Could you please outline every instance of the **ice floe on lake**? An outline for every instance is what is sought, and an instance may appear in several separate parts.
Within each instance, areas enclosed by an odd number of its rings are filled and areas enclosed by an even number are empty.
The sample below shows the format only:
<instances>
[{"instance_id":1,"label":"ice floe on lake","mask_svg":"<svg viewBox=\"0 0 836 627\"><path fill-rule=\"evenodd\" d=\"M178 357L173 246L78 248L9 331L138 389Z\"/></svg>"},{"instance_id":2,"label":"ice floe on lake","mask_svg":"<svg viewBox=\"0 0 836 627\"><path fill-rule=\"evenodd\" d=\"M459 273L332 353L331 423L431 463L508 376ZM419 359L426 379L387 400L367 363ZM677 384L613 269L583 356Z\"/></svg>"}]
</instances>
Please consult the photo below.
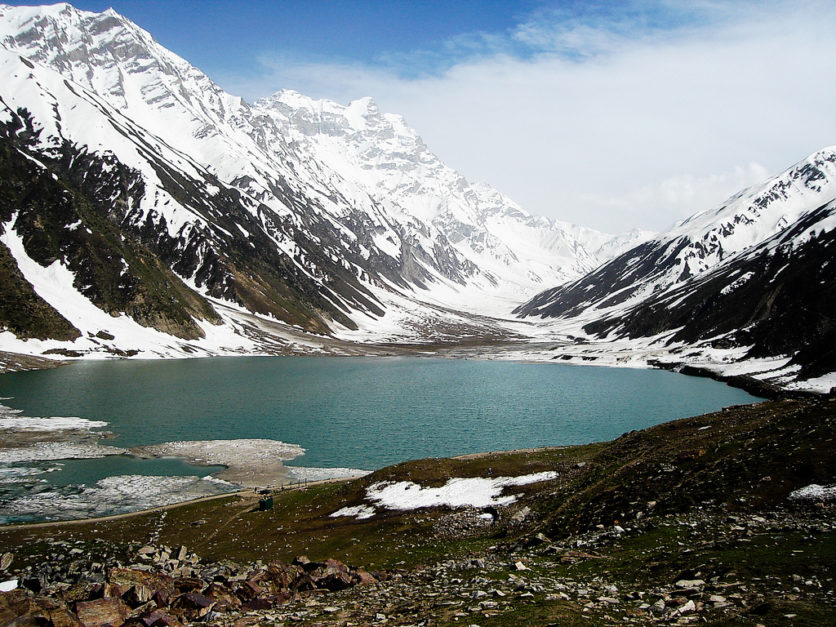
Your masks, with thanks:
<instances>
[{"instance_id":1,"label":"ice floe on lake","mask_svg":"<svg viewBox=\"0 0 836 627\"><path fill-rule=\"evenodd\" d=\"M16 409L0 404L0 430L47 431L68 431L72 430L89 431L107 426L107 422L76 417L30 417L21 415L23 410ZM12 400L9 398L2 398L1 400Z\"/></svg>"},{"instance_id":2,"label":"ice floe on lake","mask_svg":"<svg viewBox=\"0 0 836 627\"><path fill-rule=\"evenodd\" d=\"M240 486L252 488L278 486L288 481L289 472L282 462L303 455L305 451L301 446L268 439L235 439L231 440L178 441L134 448L130 452L142 456L172 456L181 457L192 463L202 465L222 465L228 467L217 475Z\"/></svg>"},{"instance_id":3,"label":"ice floe on lake","mask_svg":"<svg viewBox=\"0 0 836 627\"><path fill-rule=\"evenodd\" d=\"M108 422L91 420L75 417L51 417L47 418L19 416L13 416L6 414L0 414L0 429L5 430L40 431L57 431L80 430L89 431L107 426Z\"/></svg>"},{"instance_id":4,"label":"ice floe on lake","mask_svg":"<svg viewBox=\"0 0 836 627\"><path fill-rule=\"evenodd\" d=\"M107 477L92 485L78 486L52 487L35 494L25 494L0 503L0 522L22 522L34 520L63 520L105 516L142 510L236 491L238 486L212 477L180 476L176 477L133 475Z\"/></svg>"},{"instance_id":5,"label":"ice floe on lake","mask_svg":"<svg viewBox=\"0 0 836 627\"><path fill-rule=\"evenodd\" d=\"M435 488L425 488L411 481L389 482L379 482L367 487L367 499L378 506L394 510L407 510L430 507L448 506L454 508L466 507L483 508L493 506L506 506L515 501L517 496L511 495L500 496L504 488L514 486L521 486L557 478L559 473L549 471L514 477L478 478L450 478L445 485ZM333 513L330 517L351 516L367 518L374 514L374 508L370 506L356 506L343 508Z\"/></svg>"},{"instance_id":6,"label":"ice floe on lake","mask_svg":"<svg viewBox=\"0 0 836 627\"><path fill-rule=\"evenodd\" d=\"M118 455L127 453L126 449L103 445L92 442L38 442L33 444L21 447L0 449L0 463L14 463L53 460L72 459L89 459L100 458L111 455Z\"/></svg>"}]
</instances>

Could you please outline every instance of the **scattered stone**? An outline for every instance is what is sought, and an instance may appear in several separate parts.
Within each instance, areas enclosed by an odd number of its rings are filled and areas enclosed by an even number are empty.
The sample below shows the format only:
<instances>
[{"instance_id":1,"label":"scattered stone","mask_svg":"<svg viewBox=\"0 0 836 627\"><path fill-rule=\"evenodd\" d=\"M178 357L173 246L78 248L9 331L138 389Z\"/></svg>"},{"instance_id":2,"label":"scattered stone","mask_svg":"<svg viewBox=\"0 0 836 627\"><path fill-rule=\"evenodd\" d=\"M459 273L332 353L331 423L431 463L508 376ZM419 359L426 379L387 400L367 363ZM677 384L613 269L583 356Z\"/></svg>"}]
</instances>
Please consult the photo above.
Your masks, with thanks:
<instances>
[{"instance_id":1,"label":"scattered stone","mask_svg":"<svg viewBox=\"0 0 836 627\"><path fill-rule=\"evenodd\" d=\"M705 581L699 579L689 580L682 579L676 582L675 585L677 588L686 589L696 589L705 586Z\"/></svg>"}]
</instances>

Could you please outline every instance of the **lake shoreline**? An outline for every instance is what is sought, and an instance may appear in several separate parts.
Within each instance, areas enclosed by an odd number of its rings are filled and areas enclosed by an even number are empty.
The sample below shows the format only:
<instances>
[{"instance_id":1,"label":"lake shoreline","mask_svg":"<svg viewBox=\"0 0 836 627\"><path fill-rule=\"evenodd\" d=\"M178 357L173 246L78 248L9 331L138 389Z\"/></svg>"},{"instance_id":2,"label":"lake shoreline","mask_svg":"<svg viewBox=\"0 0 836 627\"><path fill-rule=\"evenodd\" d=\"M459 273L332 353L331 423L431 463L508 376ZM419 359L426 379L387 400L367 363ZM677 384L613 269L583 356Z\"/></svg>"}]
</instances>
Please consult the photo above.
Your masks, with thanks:
<instances>
[{"instance_id":1,"label":"lake shoreline","mask_svg":"<svg viewBox=\"0 0 836 627\"><path fill-rule=\"evenodd\" d=\"M649 358L641 364L618 366L608 363L555 361L556 357L548 359L533 359L522 356L508 360L523 363L557 363L574 366L620 367L664 370L684 375L711 379L760 397L771 399L827 396L829 391L787 388L747 374L737 375L727 375L709 367L695 365L680 361L665 361ZM524 348L527 343L511 340L495 340L482 342L415 344L396 343L392 344L357 344L354 349L360 349L360 353L352 354L331 353L325 354L314 352L309 354L289 356L321 357L412 357L454 359L478 359L491 360L493 351L506 349L510 350ZM71 359L55 360L48 358L0 351L0 374L59 368L82 360ZM289 355L253 354L205 355L184 356L175 358L159 358L161 362L173 359L205 359L215 357L247 358L252 357L285 357ZM128 357L107 357L100 361L119 361L132 360ZM558 342L545 342L551 347Z\"/></svg>"},{"instance_id":2,"label":"lake shoreline","mask_svg":"<svg viewBox=\"0 0 836 627\"><path fill-rule=\"evenodd\" d=\"M292 455L286 456L281 452L271 450L276 446L282 447L295 446L284 444L272 438L280 437L283 433L289 442L309 442L309 440L288 435L284 430L257 436L262 437L261 444L250 450L242 452L238 455L233 455L234 449L247 440L246 435L232 435L228 433L210 431L185 433L178 436L188 440L191 437L204 437L208 435L220 438L213 452L206 449L213 441L208 440L204 441L200 440L188 442L177 441L178 435L169 441L154 445L155 439L135 439L133 443L127 441L124 453L139 458L158 457L175 457L193 465L210 466L224 466L223 470L212 472L210 477L235 484L226 489L234 490L239 487L248 488L274 488L292 482L291 473L297 471L297 480L304 480L303 477L319 478L323 475L308 475L311 469L316 470L321 467L340 466L353 466L353 468L382 468L389 464L404 460L433 456L456 457L458 452L467 451L462 455L486 455L499 451L537 450L554 446L572 443L605 441L607 438L616 436L622 431L626 432L633 428L629 424L613 423L619 427L620 431L611 431L603 437L595 437L594 432L586 439L554 438L507 438L503 441L499 441L492 443L500 446L493 446L489 441L474 439L473 446L459 447L457 452L449 447L432 447L428 445L411 451L410 455L404 455L400 450L400 457L390 455L387 461L375 458L355 457L350 459L337 456L333 454L318 457L314 455L307 462L310 466L287 466L282 463L305 453L301 447L296 446ZM441 360L457 361L462 360L467 361L467 357L474 356L474 347L468 345L458 350L448 345L444 351L426 351L424 346L414 348L412 356L401 352L401 357L429 357ZM498 368L503 371L507 370L511 363L520 363L541 365L554 362L533 361L522 359L490 359L496 356L497 345L493 343L490 347L486 347L486 358L480 361L497 363L497 367L490 366L489 371L494 372ZM737 401L733 399L727 399L725 393L720 390L716 396L710 396L716 400L715 407L719 408L726 405L745 403L749 403L752 399L748 396ZM166 497L160 495L152 488L142 501L148 508L149 504L164 503ZM470 372L475 366L478 372L482 372L482 367L475 364L470 366L462 365L461 368L451 363L449 367L444 366L443 372L464 370ZM201 490L193 493L188 485L181 496L192 501L195 497L200 498L209 490ZM157 376L158 371L154 363L140 366L144 370ZM146 475L148 471L139 470L136 474L129 471L113 473L127 476L122 478L124 484L127 480L129 474ZM223 368L239 371L236 360L229 360ZM103 508L98 506L89 508L90 514L106 513ZM624 377L620 376L616 379L633 380L633 374L628 376L627 369L621 369ZM94 439L100 435L92 432L82 434L85 440ZM111 367L117 366L108 364L95 367L103 372L109 372ZM377 363L376 369L390 370L390 368L374 360L367 363ZM630 368L630 370L669 370L669 368ZM92 486L97 479L90 479L89 482L80 479L78 483ZM706 408L698 412L691 409L692 413L680 413L679 416L697 415ZM421 368L425 371L436 371L425 363ZM305 444L314 452L322 450L317 446ZM110 507L111 512L125 511L122 507ZM18 511L11 502L7 504L10 512ZM183 444L193 445L191 450L181 450ZM112 490L119 490L115 484L107 487ZM655 419L664 419L666 414L659 414ZM84 510L70 515L83 516ZM406 368L404 364L399 362L398 369ZM332 398L334 394L333 390L325 396ZM308 365L298 367L307 372ZM65 459L70 459L63 457L53 457L52 460ZM167 475L167 471L162 471L154 474ZM446 400L442 404L445 408L450 406ZM507 347L509 343L503 343L501 351ZM336 372L346 370L341 365ZM158 415L153 410L147 416ZM114 429L121 433L128 433L122 429ZM173 450L174 445L179 445L181 449ZM44 412L54 411L56 407L52 407ZM500 366L503 361L509 366ZM352 389L363 389L354 385ZM554 365L575 365L559 363ZM286 366L278 366L282 371ZM152 442L148 446L142 442ZM44 413L44 415L55 415L52 413ZM249 372L248 368L244 368L244 372ZM412 372L412 370L403 370L403 372ZM685 384L688 388L694 384ZM262 448L265 455L260 455ZM512 346L520 346L517 342ZM119 360L122 362L135 360ZM663 375L663 379L671 375ZM741 388L741 386L730 386L736 388ZM15 520L11 515L8 519ZM61 402L57 404L60 410ZM341 468L331 470L346 470ZM603 374L596 376L600 379ZM574 372L581 372L580 368ZM335 477L342 476L335 473ZM652 424L647 421L643 424ZM334 363L341 361L337 359ZM594 364L601 366L605 364ZM27 396L23 394L21 398ZM677 414L667 414L668 416ZM60 436L61 432L56 433ZM708 377L714 379L717 377Z\"/></svg>"}]
</instances>

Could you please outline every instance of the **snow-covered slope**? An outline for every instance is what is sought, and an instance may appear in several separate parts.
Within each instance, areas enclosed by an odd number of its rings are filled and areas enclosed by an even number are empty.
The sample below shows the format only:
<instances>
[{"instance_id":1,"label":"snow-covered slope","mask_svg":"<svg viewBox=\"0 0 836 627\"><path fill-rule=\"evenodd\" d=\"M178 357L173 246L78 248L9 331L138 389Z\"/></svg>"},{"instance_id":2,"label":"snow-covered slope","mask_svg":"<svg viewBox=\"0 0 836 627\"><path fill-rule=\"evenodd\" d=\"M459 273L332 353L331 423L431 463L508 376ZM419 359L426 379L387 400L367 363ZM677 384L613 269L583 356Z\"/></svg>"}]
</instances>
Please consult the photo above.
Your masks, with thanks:
<instances>
[{"instance_id":1,"label":"snow-covered slope","mask_svg":"<svg viewBox=\"0 0 836 627\"><path fill-rule=\"evenodd\" d=\"M477 266L482 274L478 278L493 285L514 284L518 289L535 286L552 276L561 281L581 276L603 260L597 256L598 249L612 241L612 236L552 220L530 216L515 203L487 184L473 184L438 159L399 115L381 113L373 99L365 98L343 106L327 100L314 100L286 89L256 103L256 107L267 112L294 142L316 158L360 185L428 250L436 244L431 239L440 235L453 246L457 253Z\"/></svg>"},{"instance_id":2,"label":"snow-covered slope","mask_svg":"<svg viewBox=\"0 0 836 627\"><path fill-rule=\"evenodd\" d=\"M717 209L702 212L676 225L673 229L616 257L580 280L545 291L517 310L521 316L538 316L576 323L592 337L614 339L658 338L663 344L722 348L741 347L747 349L737 357L785 357L791 360L794 376L821 376L836 369L836 359L826 347L836 345L836 284L833 271L836 236L836 146L819 151L763 184L740 192Z\"/></svg>"},{"instance_id":3,"label":"snow-covered slope","mask_svg":"<svg viewBox=\"0 0 836 627\"><path fill-rule=\"evenodd\" d=\"M0 44L4 49L1 95L8 110L27 109L41 132L41 149L67 142L87 152L112 155L121 164L137 172L145 192L131 199L121 221L154 248L185 282L206 296L317 331L344 333L351 329L390 329L417 307L453 307L479 313L505 313L528 293L580 276L598 264L612 237L529 215L490 186L468 182L437 159L400 117L380 113L370 99L361 100L344 107L284 91L253 106L225 92L198 70L154 41L151 35L110 9L97 15L62 4L46 7L0 7ZM422 319L445 317L436 309Z\"/></svg>"}]
</instances>

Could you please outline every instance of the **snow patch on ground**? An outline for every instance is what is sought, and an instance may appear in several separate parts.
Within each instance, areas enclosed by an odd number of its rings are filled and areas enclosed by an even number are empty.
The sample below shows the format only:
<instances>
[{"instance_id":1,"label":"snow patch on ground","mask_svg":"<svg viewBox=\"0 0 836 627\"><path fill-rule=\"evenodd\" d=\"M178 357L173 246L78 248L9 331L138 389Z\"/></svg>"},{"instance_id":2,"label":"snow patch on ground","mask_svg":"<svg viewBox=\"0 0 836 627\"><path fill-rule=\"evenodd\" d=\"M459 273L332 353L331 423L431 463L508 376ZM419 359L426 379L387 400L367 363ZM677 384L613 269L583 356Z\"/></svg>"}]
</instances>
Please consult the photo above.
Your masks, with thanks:
<instances>
[{"instance_id":1,"label":"snow patch on ground","mask_svg":"<svg viewBox=\"0 0 836 627\"><path fill-rule=\"evenodd\" d=\"M824 393L828 393L831 389L836 388L836 371L820 377L790 383L786 385L786 389L793 390L803 390Z\"/></svg>"},{"instance_id":2,"label":"snow patch on ground","mask_svg":"<svg viewBox=\"0 0 836 627\"><path fill-rule=\"evenodd\" d=\"M354 517L360 520L370 518L375 515L376 511L373 507L366 505L357 505L359 506L345 507L331 514L330 517L334 518L339 517Z\"/></svg>"},{"instance_id":3,"label":"snow patch on ground","mask_svg":"<svg viewBox=\"0 0 836 627\"><path fill-rule=\"evenodd\" d=\"M505 487L521 486L557 478L559 473L550 471L515 477L479 478L452 478L443 486L436 488L425 488L416 483L409 481L375 483L367 488L367 498L377 506L395 510L408 510L431 507L445 506L455 508L467 507L482 508L493 506L506 506L517 500L515 495L500 496ZM344 516L358 516L358 511L366 518L373 515L374 509L368 506L345 507L330 515L333 517Z\"/></svg>"},{"instance_id":4,"label":"snow patch on ground","mask_svg":"<svg viewBox=\"0 0 836 627\"><path fill-rule=\"evenodd\" d=\"M828 501L836 499L836 485L828 486L823 486L816 484L812 484L791 492L788 498L792 500Z\"/></svg>"}]
</instances>

